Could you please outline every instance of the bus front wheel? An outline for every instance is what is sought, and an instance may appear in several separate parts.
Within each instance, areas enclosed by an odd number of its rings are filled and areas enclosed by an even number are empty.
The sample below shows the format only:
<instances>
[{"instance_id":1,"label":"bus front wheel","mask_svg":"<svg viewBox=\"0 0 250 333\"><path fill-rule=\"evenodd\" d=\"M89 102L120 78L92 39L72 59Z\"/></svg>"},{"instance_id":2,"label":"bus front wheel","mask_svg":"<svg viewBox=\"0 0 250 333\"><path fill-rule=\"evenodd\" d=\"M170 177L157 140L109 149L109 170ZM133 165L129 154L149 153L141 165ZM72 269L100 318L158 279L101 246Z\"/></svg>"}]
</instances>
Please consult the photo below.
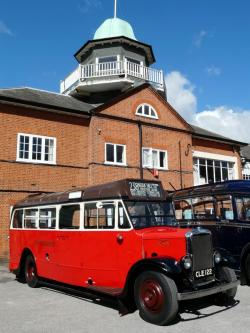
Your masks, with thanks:
<instances>
[{"instance_id":1,"label":"bus front wheel","mask_svg":"<svg viewBox=\"0 0 250 333\"><path fill-rule=\"evenodd\" d=\"M139 275L135 281L134 290L135 301L140 314L141 318L148 322L158 325L165 325L171 322L176 317L178 310L177 289L176 285L174 281L163 274L158 272L152 271L146 271Z\"/></svg>"},{"instance_id":2,"label":"bus front wheel","mask_svg":"<svg viewBox=\"0 0 250 333\"><path fill-rule=\"evenodd\" d=\"M33 288L38 287L39 283L37 272L36 264L33 256L31 254L27 256L25 262L25 279L28 285Z\"/></svg>"}]
</instances>

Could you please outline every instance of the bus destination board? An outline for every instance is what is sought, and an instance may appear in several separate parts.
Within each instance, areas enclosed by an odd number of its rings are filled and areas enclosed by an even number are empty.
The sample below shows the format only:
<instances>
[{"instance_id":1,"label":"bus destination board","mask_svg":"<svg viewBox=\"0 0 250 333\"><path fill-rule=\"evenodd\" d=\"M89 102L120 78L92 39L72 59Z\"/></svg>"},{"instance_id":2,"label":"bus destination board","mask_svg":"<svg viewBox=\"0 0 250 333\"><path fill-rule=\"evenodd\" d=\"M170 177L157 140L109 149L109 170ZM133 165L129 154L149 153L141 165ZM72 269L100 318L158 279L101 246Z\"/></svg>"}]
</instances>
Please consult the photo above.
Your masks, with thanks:
<instances>
[{"instance_id":1,"label":"bus destination board","mask_svg":"<svg viewBox=\"0 0 250 333\"><path fill-rule=\"evenodd\" d=\"M136 197L155 198L161 198L162 196L162 194L160 184L156 183L148 183L131 181L129 182L129 186L130 192L132 197Z\"/></svg>"}]
</instances>

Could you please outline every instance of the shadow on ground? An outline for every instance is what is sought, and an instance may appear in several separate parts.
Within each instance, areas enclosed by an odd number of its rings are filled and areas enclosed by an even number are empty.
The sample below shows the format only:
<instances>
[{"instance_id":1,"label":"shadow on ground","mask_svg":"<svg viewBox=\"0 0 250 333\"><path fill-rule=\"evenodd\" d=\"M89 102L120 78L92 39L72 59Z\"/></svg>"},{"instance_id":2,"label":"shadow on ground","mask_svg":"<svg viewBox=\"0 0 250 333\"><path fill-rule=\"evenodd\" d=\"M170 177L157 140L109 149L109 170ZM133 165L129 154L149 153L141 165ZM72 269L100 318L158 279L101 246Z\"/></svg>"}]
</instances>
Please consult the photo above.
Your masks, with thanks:
<instances>
[{"instance_id":1,"label":"shadow on ground","mask_svg":"<svg viewBox=\"0 0 250 333\"><path fill-rule=\"evenodd\" d=\"M185 322L189 321L198 320L212 316L217 314L223 312L227 311L236 306L240 303L237 299L229 303L222 305L217 305L215 308L214 297L209 296L203 298L190 301L184 301L180 303L179 313L174 322L171 323L167 326L175 325L181 322ZM73 297L80 299L84 301L95 303L101 306L107 307L118 311L121 316L134 312L136 310L129 310L121 304L117 298L101 294L97 294L91 293L87 291L83 288L76 288L68 287L62 284L60 285L47 284L42 284L42 288L49 290L53 292L60 293L68 296Z\"/></svg>"}]
</instances>

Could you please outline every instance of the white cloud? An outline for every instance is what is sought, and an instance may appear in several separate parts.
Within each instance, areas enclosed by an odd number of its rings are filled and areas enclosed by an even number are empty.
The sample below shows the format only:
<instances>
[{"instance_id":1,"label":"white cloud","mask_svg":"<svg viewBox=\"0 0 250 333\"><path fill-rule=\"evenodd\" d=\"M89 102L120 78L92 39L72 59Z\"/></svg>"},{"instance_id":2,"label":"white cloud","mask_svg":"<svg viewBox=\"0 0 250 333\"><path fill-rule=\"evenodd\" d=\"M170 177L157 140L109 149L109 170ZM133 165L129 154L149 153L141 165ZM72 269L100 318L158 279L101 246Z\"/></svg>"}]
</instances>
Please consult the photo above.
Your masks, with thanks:
<instances>
[{"instance_id":1,"label":"white cloud","mask_svg":"<svg viewBox=\"0 0 250 333\"><path fill-rule=\"evenodd\" d=\"M173 71L166 75L166 82L168 101L189 123L196 125L208 130L225 136L232 139L250 143L250 110L245 110L235 107L234 108L223 105L211 108L197 112L197 98L195 94L195 88L189 80L181 73L177 71Z\"/></svg>"},{"instance_id":2,"label":"white cloud","mask_svg":"<svg viewBox=\"0 0 250 333\"><path fill-rule=\"evenodd\" d=\"M222 71L221 68L217 67L213 65L211 66L206 68L205 70L209 77L210 76L220 76Z\"/></svg>"},{"instance_id":3,"label":"white cloud","mask_svg":"<svg viewBox=\"0 0 250 333\"><path fill-rule=\"evenodd\" d=\"M197 99L193 92L194 91L194 87L187 78L183 76L180 72L174 71L166 75L165 79L167 90L167 97L169 102L183 117L189 121L192 120L193 113L196 112L197 104Z\"/></svg>"},{"instance_id":4,"label":"white cloud","mask_svg":"<svg viewBox=\"0 0 250 333\"><path fill-rule=\"evenodd\" d=\"M11 36L13 35L12 31L8 28L4 22L0 20L0 34L5 34Z\"/></svg>"},{"instance_id":5,"label":"white cloud","mask_svg":"<svg viewBox=\"0 0 250 333\"><path fill-rule=\"evenodd\" d=\"M193 115L193 123L198 126L202 127L206 129L225 136L229 138L246 142L250 143L250 134L249 130L250 126L250 110L239 110L225 106L220 106L212 109L202 111Z\"/></svg>"},{"instance_id":6,"label":"white cloud","mask_svg":"<svg viewBox=\"0 0 250 333\"><path fill-rule=\"evenodd\" d=\"M196 35L195 36L193 40L193 45L198 48L200 48L204 40L208 35L208 32L204 30L202 30Z\"/></svg>"},{"instance_id":7,"label":"white cloud","mask_svg":"<svg viewBox=\"0 0 250 333\"><path fill-rule=\"evenodd\" d=\"M86 13L88 12L92 9L97 9L99 10L103 8L101 0L83 0L78 3L78 8L82 13Z\"/></svg>"}]
</instances>

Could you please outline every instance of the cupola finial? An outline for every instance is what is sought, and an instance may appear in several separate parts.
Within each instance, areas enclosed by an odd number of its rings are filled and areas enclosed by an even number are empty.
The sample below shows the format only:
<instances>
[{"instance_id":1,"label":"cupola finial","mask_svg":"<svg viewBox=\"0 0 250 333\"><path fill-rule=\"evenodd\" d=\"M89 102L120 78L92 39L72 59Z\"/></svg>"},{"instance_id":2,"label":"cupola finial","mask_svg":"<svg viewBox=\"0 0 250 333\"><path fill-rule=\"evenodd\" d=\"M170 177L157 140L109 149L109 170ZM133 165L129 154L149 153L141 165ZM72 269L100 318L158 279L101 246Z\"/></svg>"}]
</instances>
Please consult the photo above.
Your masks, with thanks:
<instances>
[{"instance_id":1,"label":"cupola finial","mask_svg":"<svg viewBox=\"0 0 250 333\"><path fill-rule=\"evenodd\" d=\"M114 18L118 17L117 16L117 0L114 0Z\"/></svg>"}]
</instances>

